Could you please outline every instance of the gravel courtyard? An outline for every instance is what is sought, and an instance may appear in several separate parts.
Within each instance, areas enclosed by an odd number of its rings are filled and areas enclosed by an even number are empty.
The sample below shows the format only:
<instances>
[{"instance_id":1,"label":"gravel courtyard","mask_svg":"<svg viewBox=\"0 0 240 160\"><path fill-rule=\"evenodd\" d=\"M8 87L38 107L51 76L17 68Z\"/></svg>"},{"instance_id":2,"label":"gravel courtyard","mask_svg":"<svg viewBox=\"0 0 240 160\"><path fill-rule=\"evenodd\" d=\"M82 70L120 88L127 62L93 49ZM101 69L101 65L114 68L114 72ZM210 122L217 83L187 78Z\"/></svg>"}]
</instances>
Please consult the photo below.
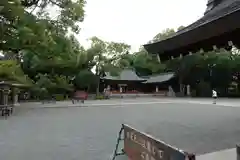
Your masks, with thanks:
<instances>
[{"instance_id":1,"label":"gravel courtyard","mask_svg":"<svg viewBox=\"0 0 240 160\"><path fill-rule=\"evenodd\" d=\"M0 158L4 160L110 160L116 143L117 135L122 123L127 123L168 143L190 152L196 153L197 155L234 147L240 140L240 108L236 107L218 106L207 104L161 103L152 103L153 99L145 100L137 99L128 104L128 102L121 104L84 107L48 108L37 107L17 109L13 116L6 119L0 119Z\"/></svg>"}]
</instances>

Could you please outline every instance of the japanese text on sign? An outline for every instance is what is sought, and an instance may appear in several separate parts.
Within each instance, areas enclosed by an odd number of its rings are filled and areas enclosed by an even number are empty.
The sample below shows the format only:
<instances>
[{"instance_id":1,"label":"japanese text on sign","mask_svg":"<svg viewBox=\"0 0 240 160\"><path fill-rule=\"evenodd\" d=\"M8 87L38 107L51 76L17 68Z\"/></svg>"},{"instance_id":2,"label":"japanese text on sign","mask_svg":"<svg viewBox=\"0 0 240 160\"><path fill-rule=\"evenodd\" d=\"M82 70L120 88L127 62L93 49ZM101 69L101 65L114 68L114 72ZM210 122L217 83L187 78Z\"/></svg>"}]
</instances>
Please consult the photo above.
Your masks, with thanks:
<instances>
[{"instance_id":1,"label":"japanese text on sign","mask_svg":"<svg viewBox=\"0 0 240 160\"><path fill-rule=\"evenodd\" d=\"M144 148L147 151L142 151L141 156L142 160L155 160L154 156L155 157L157 157L159 159L163 159L164 155L164 151L159 149L155 146L149 141L144 139L140 136L138 136L133 132L127 132L126 134L126 138L130 139L130 140Z\"/></svg>"}]
</instances>

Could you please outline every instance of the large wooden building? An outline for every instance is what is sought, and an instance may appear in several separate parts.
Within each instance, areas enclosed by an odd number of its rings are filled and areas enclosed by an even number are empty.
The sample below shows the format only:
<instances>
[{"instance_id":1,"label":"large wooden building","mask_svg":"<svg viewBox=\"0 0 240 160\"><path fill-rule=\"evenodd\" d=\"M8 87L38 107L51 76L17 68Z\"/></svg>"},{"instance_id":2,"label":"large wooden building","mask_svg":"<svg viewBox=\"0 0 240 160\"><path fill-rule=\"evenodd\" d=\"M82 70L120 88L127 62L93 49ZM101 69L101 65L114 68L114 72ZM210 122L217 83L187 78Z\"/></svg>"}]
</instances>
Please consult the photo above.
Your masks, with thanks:
<instances>
[{"instance_id":1,"label":"large wooden building","mask_svg":"<svg viewBox=\"0 0 240 160\"><path fill-rule=\"evenodd\" d=\"M146 93L167 92L171 91L171 86L175 83L174 80L175 80L174 73L170 72L171 73L166 73L155 75L141 77L132 69L125 69L120 72L118 76L113 76L108 73L103 77L101 79L101 90L103 90L103 88L109 88L112 93L117 93L115 94L122 93L128 94L133 93L141 93L145 94Z\"/></svg>"},{"instance_id":2,"label":"large wooden building","mask_svg":"<svg viewBox=\"0 0 240 160\"><path fill-rule=\"evenodd\" d=\"M126 69L122 71L121 71L118 76L113 76L109 73L105 73L105 76L101 78L102 80L102 84L106 85L103 87L110 87L112 92L118 92L118 91L123 93L127 93L137 91L141 91L141 85L145 80L137 75L135 71L131 69Z\"/></svg>"},{"instance_id":3,"label":"large wooden building","mask_svg":"<svg viewBox=\"0 0 240 160\"><path fill-rule=\"evenodd\" d=\"M208 0L207 7L203 17L198 20L190 25L179 31L171 37L164 40L149 44L144 45L144 47L149 53L158 55L159 58L163 61L168 60L172 58L194 53L200 50L208 51L214 48L220 48L231 49L233 45L239 48L240 46L240 39L239 41L240 33L240 0Z\"/></svg>"}]
</instances>

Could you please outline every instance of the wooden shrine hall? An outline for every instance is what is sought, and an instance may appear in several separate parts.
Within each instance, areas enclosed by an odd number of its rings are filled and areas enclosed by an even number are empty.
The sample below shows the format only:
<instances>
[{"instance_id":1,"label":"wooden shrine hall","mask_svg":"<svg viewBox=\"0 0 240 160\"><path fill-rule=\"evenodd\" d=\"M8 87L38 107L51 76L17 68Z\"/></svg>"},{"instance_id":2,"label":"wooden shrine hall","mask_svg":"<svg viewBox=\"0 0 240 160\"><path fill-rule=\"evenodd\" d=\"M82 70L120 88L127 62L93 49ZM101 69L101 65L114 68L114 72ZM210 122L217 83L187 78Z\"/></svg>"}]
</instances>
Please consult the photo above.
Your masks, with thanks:
<instances>
[{"instance_id":1,"label":"wooden shrine hall","mask_svg":"<svg viewBox=\"0 0 240 160\"><path fill-rule=\"evenodd\" d=\"M161 74L142 77L138 76L134 69L123 69L118 76L113 76L109 73L106 73L104 77L101 77L101 83L100 88L109 88L109 89L113 94L124 93L122 94L141 93L143 94L148 93L159 93L163 91L168 92L171 87L175 82L173 81L175 80L174 73L170 72ZM167 95L173 95L171 94L173 93L169 94Z\"/></svg>"},{"instance_id":2,"label":"wooden shrine hall","mask_svg":"<svg viewBox=\"0 0 240 160\"><path fill-rule=\"evenodd\" d=\"M121 71L119 75L117 76L113 76L109 73L104 73L106 74L105 76L100 79L102 79L102 83L105 84L105 87L110 87L112 91L118 93L116 92L125 93L134 92L138 90L142 90L139 88L141 88L142 82L147 81L143 78L139 77L136 73L136 72L131 69L126 69L122 71Z\"/></svg>"},{"instance_id":3,"label":"wooden shrine hall","mask_svg":"<svg viewBox=\"0 0 240 160\"><path fill-rule=\"evenodd\" d=\"M239 19L240 15L240 0L208 0L207 7L203 17L188 26L177 32L171 37L164 40L149 44L145 44L144 47L149 53L158 55L158 58L162 61L168 60L172 58L194 53L200 50L209 51L215 48L224 48L230 50L233 45L238 48L240 48L240 39L239 41L240 33L240 23Z\"/></svg>"}]
</instances>

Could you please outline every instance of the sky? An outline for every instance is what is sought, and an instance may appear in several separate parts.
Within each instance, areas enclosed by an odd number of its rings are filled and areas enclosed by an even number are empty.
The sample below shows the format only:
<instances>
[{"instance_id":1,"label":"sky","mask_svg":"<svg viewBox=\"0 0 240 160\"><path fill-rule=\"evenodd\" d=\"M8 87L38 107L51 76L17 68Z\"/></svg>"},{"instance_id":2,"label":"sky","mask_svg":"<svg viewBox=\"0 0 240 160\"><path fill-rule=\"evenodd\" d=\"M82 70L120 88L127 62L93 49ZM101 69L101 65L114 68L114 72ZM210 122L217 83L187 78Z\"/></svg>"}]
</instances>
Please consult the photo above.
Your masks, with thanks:
<instances>
[{"instance_id":1,"label":"sky","mask_svg":"<svg viewBox=\"0 0 240 160\"><path fill-rule=\"evenodd\" d=\"M137 51L141 45L145 44L155 36L163 30L167 28L177 28L182 25L186 26L192 23L203 16L204 12L206 8L207 0L88 0L85 9L86 13L84 22L80 25L81 29L80 34L76 36L80 42L83 46L88 47L90 42L86 40L92 36L96 36L106 41L124 42L132 46L132 51Z\"/></svg>"}]
</instances>

